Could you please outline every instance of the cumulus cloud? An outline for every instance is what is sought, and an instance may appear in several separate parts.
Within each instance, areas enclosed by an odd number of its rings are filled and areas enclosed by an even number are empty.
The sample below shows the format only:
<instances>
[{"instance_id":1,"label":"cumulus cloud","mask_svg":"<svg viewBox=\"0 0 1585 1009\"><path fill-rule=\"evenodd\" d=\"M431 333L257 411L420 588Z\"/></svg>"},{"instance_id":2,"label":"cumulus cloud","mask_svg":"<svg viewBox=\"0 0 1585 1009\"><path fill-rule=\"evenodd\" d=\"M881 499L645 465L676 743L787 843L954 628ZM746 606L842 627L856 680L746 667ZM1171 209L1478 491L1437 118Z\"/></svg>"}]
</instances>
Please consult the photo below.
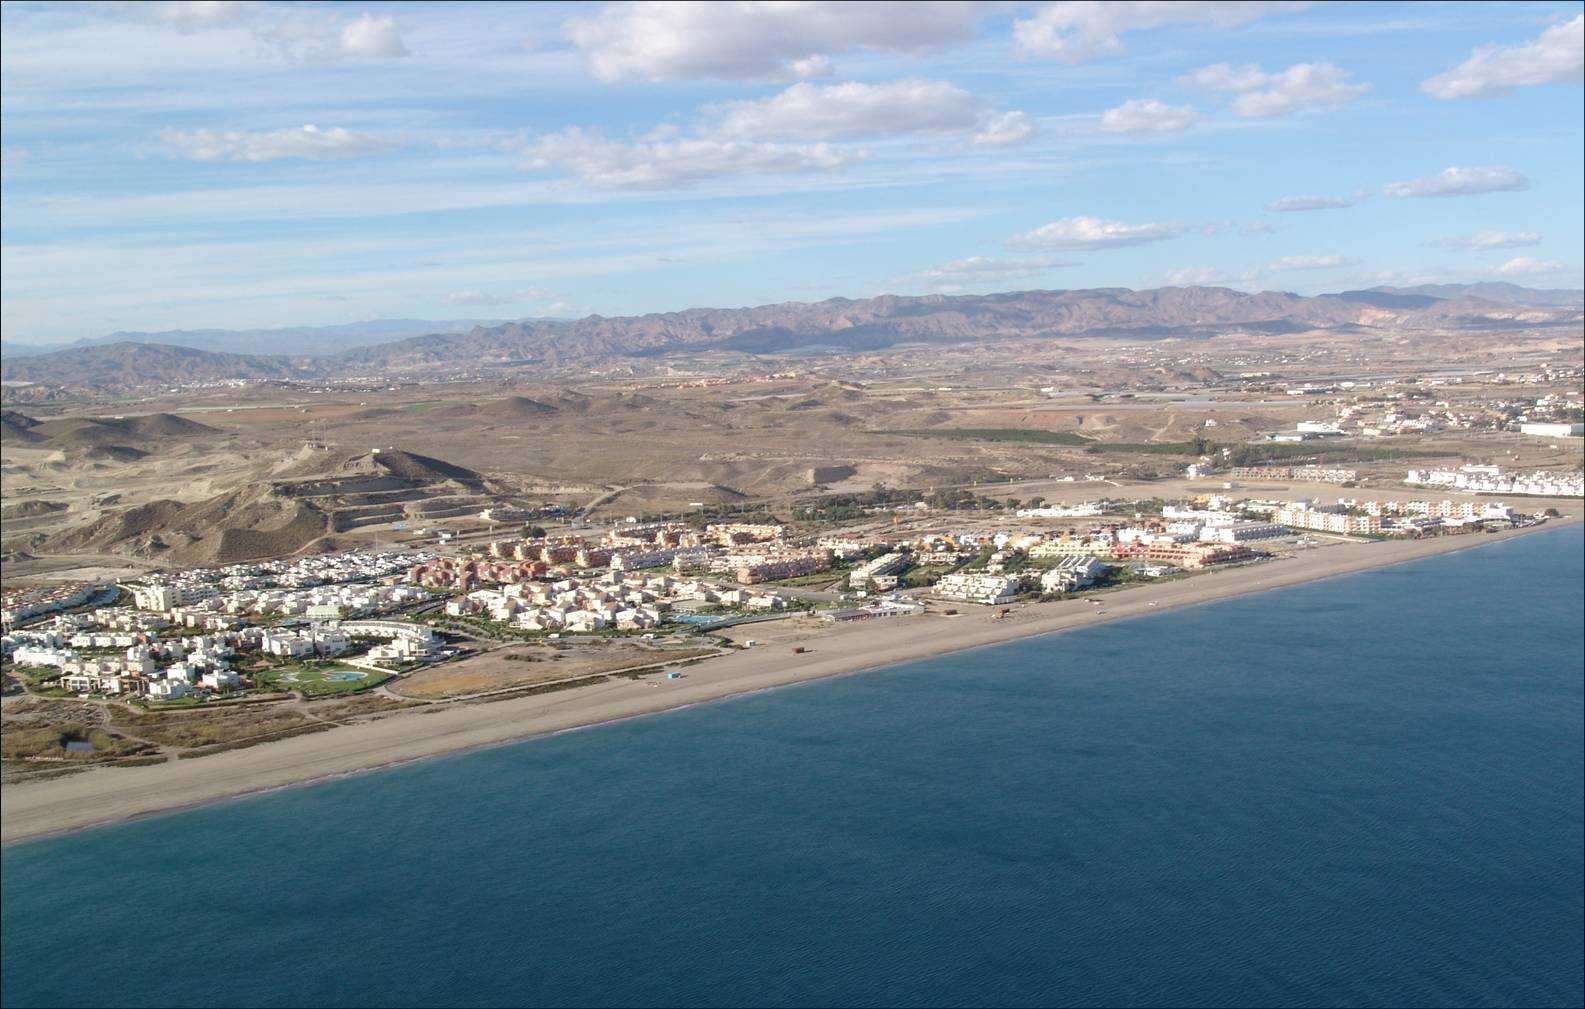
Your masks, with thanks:
<instances>
[{"instance_id":1,"label":"cumulus cloud","mask_svg":"<svg viewBox=\"0 0 1585 1009\"><path fill-rule=\"evenodd\" d=\"M1449 197L1497 192L1527 190L1531 184L1523 174L1512 168L1500 166L1480 167L1460 167L1454 166L1435 174L1412 180L1388 183L1383 188L1383 195L1395 198L1416 198Z\"/></svg>"},{"instance_id":2,"label":"cumulus cloud","mask_svg":"<svg viewBox=\"0 0 1585 1009\"><path fill-rule=\"evenodd\" d=\"M1439 247L1472 251L1480 251L1528 247L1540 244L1544 237L1538 233L1530 232L1507 232L1488 230L1465 236L1452 236L1435 240L1429 244Z\"/></svg>"},{"instance_id":3,"label":"cumulus cloud","mask_svg":"<svg viewBox=\"0 0 1585 1009\"><path fill-rule=\"evenodd\" d=\"M1539 260L1528 257L1514 257L1496 268L1495 272L1500 276L1515 277L1544 276L1562 273L1568 270L1567 264L1558 260Z\"/></svg>"},{"instance_id":4,"label":"cumulus cloud","mask_svg":"<svg viewBox=\"0 0 1585 1009\"><path fill-rule=\"evenodd\" d=\"M376 153L397 146L397 140L387 135L353 131L338 127L325 129L309 123L299 128L269 131L165 130L160 137L183 156L202 161L262 162L296 158L318 160L350 158Z\"/></svg>"},{"instance_id":5,"label":"cumulus cloud","mask_svg":"<svg viewBox=\"0 0 1585 1009\"><path fill-rule=\"evenodd\" d=\"M1046 257L1011 259L996 259L980 256L971 256L922 271L914 275L915 279L927 281L945 281L966 283L980 281L986 282L1031 277L1055 269L1083 265L1077 262Z\"/></svg>"},{"instance_id":6,"label":"cumulus cloud","mask_svg":"<svg viewBox=\"0 0 1585 1009\"><path fill-rule=\"evenodd\" d=\"M1074 217L1054 221L1026 233L1015 236L1004 243L1011 249L1104 249L1148 244L1177 237L1185 230L1184 225L1173 222L1156 222L1136 224L1090 217Z\"/></svg>"},{"instance_id":7,"label":"cumulus cloud","mask_svg":"<svg viewBox=\"0 0 1585 1009\"><path fill-rule=\"evenodd\" d=\"M962 133L975 129L983 117L979 101L967 92L947 82L913 78L883 84L849 83L826 85L799 83L765 99L727 102L705 110L717 118L711 132L736 139L819 140L841 140L914 133Z\"/></svg>"},{"instance_id":8,"label":"cumulus cloud","mask_svg":"<svg viewBox=\"0 0 1585 1009\"><path fill-rule=\"evenodd\" d=\"M590 17L572 18L565 26L569 39L581 50L592 73L602 81L717 79L760 80L822 76L830 71L829 56L858 49L916 54L971 40L986 6L969 2L909 3L833 2L716 2L654 1L609 4Z\"/></svg>"},{"instance_id":9,"label":"cumulus cloud","mask_svg":"<svg viewBox=\"0 0 1585 1009\"><path fill-rule=\"evenodd\" d=\"M972 144L979 146L1010 146L1024 143L1036 135L1037 127L1031 118L1021 110L988 115L983 119L978 130L971 139Z\"/></svg>"},{"instance_id":10,"label":"cumulus cloud","mask_svg":"<svg viewBox=\"0 0 1585 1009\"><path fill-rule=\"evenodd\" d=\"M1547 29L1533 41L1513 47L1490 45L1476 49L1464 63L1422 82L1421 91L1443 100L1497 96L1509 93L1513 88L1553 83L1580 83L1585 77L1585 15L1579 15L1570 21Z\"/></svg>"},{"instance_id":11,"label":"cumulus cloud","mask_svg":"<svg viewBox=\"0 0 1585 1009\"><path fill-rule=\"evenodd\" d=\"M339 36L339 48L342 54L351 57L374 58L408 57L409 53L405 47L394 19L390 17L378 17L365 14L357 20L343 27Z\"/></svg>"},{"instance_id":12,"label":"cumulus cloud","mask_svg":"<svg viewBox=\"0 0 1585 1009\"><path fill-rule=\"evenodd\" d=\"M1099 129L1105 132L1139 135L1159 134L1183 131L1193 126L1199 117L1191 106L1172 106L1153 99L1147 100L1134 99L1126 101L1123 105L1106 110L1100 118Z\"/></svg>"},{"instance_id":13,"label":"cumulus cloud","mask_svg":"<svg viewBox=\"0 0 1585 1009\"><path fill-rule=\"evenodd\" d=\"M1355 261L1334 254L1332 255L1296 255L1279 258L1267 264L1264 269L1270 272L1305 271L1312 270L1327 270L1353 265Z\"/></svg>"},{"instance_id":14,"label":"cumulus cloud","mask_svg":"<svg viewBox=\"0 0 1585 1009\"><path fill-rule=\"evenodd\" d=\"M1030 17L1014 21L1013 32L1019 48L1027 54L1077 62L1123 51L1122 36L1128 32L1177 24L1207 24L1222 28L1239 26L1271 14L1302 9L1308 3L1258 2L1194 2L1187 0L1172 2L1123 2L1119 0L1089 0L1085 2L1051 2Z\"/></svg>"},{"instance_id":15,"label":"cumulus cloud","mask_svg":"<svg viewBox=\"0 0 1585 1009\"><path fill-rule=\"evenodd\" d=\"M611 140L596 131L575 127L539 137L530 146L531 168L557 167L574 175L591 186L618 189L665 189L730 175L797 173L834 170L851 162L853 154L826 144L790 144L703 137L679 137L657 134L632 142Z\"/></svg>"},{"instance_id":16,"label":"cumulus cloud","mask_svg":"<svg viewBox=\"0 0 1585 1009\"><path fill-rule=\"evenodd\" d=\"M1348 72L1328 62L1296 64L1278 73L1266 73L1254 64L1235 67L1225 62L1205 67L1179 78L1181 84L1237 95L1230 105L1238 115L1248 118L1278 117L1315 109L1337 107L1358 98L1370 88L1368 84L1350 82Z\"/></svg>"},{"instance_id":17,"label":"cumulus cloud","mask_svg":"<svg viewBox=\"0 0 1585 1009\"><path fill-rule=\"evenodd\" d=\"M1361 192L1350 196L1296 196L1280 198L1269 202L1264 206L1264 211L1273 213L1297 212L1347 208L1355 205L1365 197Z\"/></svg>"}]
</instances>

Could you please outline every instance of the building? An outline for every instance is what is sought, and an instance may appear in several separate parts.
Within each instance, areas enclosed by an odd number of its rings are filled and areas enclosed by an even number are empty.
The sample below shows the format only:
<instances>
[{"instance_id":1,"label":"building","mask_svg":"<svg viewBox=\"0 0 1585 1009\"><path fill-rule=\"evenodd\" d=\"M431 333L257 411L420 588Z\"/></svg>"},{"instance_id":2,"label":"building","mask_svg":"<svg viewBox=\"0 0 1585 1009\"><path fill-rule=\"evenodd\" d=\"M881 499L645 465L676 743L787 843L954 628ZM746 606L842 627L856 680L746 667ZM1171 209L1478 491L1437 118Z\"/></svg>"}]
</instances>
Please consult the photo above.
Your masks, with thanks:
<instances>
[{"instance_id":1,"label":"building","mask_svg":"<svg viewBox=\"0 0 1585 1009\"><path fill-rule=\"evenodd\" d=\"M920 615L926 611L923 603L902 599L877 600L866 606L822 611L819 618L827 624L843 623L859 620L903 616Z\"/></svg>"},{"instance_id":2,"label":"building","mask_svg":"<svg viewBox=\"0 0 1585 1009\"><path fill-rule=\"evenodd\" d=\"M1041 591L1046 594L1058 594L1084 588L1094 584L1110 569L1092 557L1077 555L1071 555L1062 558L1057 565L1043 573L1041 579Z\"/></svg>"},{"instance_id":3,"label":"building","mask_svg":"<svg viewBox=\"0 0 1585 1009\"><path fill-rule=\"evenodd\" d=\"M678 547L659 547L655 548L619 549L612 552L609 559L609 566L612 571L627 571L659 567L673 564L679 552Z\"/></svg>"},{"instance_id":4,"label":"building","mask_svg":"<svg viewBox=\"0 0 1585 1009\"><path fill-rule=\"evenodd\" d=\"M162 700L174 700L192 694L191 685L183 678L165 678L151 681L148 687L148 695L151 699Z\"/></svg>"},{"instance_id":5,"label":"building","mask_svg":"<svg viewBox=\"0 0 1585 1009\"><path fill-rule=\"evenodd\" d=\"M1382 533L1382 522L1379 515L1353 515L1339 508L1321 509L1298 505L1278 510L1274 516L1275 522L1292 529L1318 531L1346 535L1378 535Z\"/></svg>"},{"instance_id":6,"label":"building","mask_svg":"<svg viewBox=\"0 0 1585 1009\"><path fill-rule=\"evenodd\" d=\"M1585 423L1563 423L1531 422L1521 424L1519 428L1520 432L1527 435L1542 437L1577 437L1585 435Z\"/></svg>"},{"instance_id":7,"label":"building","mask_svg":"<svg viewBox=\"0 0 1585 1009\"><path fill-rule=\"evenodd\" d=\"M1187 569L1197 569L1213 565L1252 559L1256 556L1251 550L1240 545L1164 542L1159 541L1144 545L1137 553L1145 560Z\"/></svg>"},{"instance_id":8,"label":"building","mask_svg":"<svg viewBox=\"0 0 1585 1009\"><path fill-rule=\"evenodd\" d=\"M808 550L788 550L728 557L724 559L739 584L751 584L800 576L826 570L831 567L831 553L822 549Z\"/></svg>"},{"instance_id":9,"label":"building","mask_svg":"<svg viewBox=\"0 0 1585 1009\"><path fill-rule=\"evenodd\" d=\"M1016 597L1021 586L1021 579L1015 576L980 573L954 573L943 576L934 586L933 591L938 598L989 605L995 605L1011 601Z\"/></svg>"},{"instance_id":10,"label":"building","mask_svg":"<svg viewBox=\"0 0 1585 1009\"><path fill-rule=\"evenodd\" d=\"M1202 542L1210 542L1232 544L1282 537L1290 534L1288 527L1279 522L1244 521L1226 525L1209 525L1201 529L1199 537Z\"/></svg>"},{"instance_id":11,"label":"building","mask_svg":"<svg viewBox=\"0 0 1585 1009\"><path fill-rule=\"evenodd\" d=\"M902 552L891 552L875 558L856 568L849 574L849 586L854 589L863 589L868 587L872 580L878 582L889 577L895 585L895 576L907 569L911 562L910 555Z\"/></svg>"},{"instance_id":12,"label":"building","mask_svg":"<svg viewBox=\"0 0 1585 1009\"><path fill-rule=\"evenodd\" d=\"M59 586L8 588L0 591L4 601L0 605L0 623L7 627L49 613L78 606L88 601L96 590L95 586L83 582Z\"/></svg>"},{"instance_id":13,"label":"building","mask_svg":"<svg viewBox=\"0 0 1585 1009\"><path fill-rule=\"evenodd\" d=\"M1409 470L1403 483L1418 486L1444 487L1463 491L1541 496L1585 497L1585 474L1580 471L1535 471L1528 473L1508 472L1497 466L1465 465L1456 470Z\"/></svg>"}]
</instances>

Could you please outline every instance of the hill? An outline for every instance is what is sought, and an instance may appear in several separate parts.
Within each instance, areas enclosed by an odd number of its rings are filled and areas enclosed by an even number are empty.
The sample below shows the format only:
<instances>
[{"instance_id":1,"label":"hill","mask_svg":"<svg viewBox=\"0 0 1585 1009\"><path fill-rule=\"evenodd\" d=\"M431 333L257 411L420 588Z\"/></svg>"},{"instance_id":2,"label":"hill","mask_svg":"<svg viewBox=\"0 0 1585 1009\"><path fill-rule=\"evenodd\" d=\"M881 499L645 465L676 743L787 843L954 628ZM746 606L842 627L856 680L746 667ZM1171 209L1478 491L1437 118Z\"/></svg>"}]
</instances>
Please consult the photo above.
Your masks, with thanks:
<instances>
[{"instance_id":1,"label":"hill","mask_svg":"<svg viewBox=\"0 0 1585 1009\"><path fill-rule=\"evenodd\" d=\"M398 449L377 449L344 467L348 472L369 466L405 480L422 483L442 481L453 481L466 485L483 485L484 477L475 471L437 459Z\"/></svg>"},{"instance_id":2,"label":"hill","mask_svg":"<svg viewBox=\"0 0 1585 1009\"><path fill-rule=\"evenodd\" d=\"M182 564L220 564L324 549L334 535L376 525L476 513L491 502L487 495L496 489L484 475L446 461L395 448L352 453L319 451L294 454L275 470L275 477L252 481L196 501L158 499L107 513L82 526L42 538L37 545L44 553L99 552L126 554ZM118 446L92 448L89 453L114 457L131 450Z\"/></svg>"},{"instance_id":3,"label":"hill","mask_svg":"<svg viewBox=\"0 0 1585 1009\"><path fill-rule=\"evenodd\" d=\"M8 354L0 371L0 375L6 382L25 382L94 388L113 392L158 385L239 379L291 379L313 375L314 369L303 361L286 357L217 353L177 346L125 342L97 347L63 350L32 356L14 357Z\"/></svg>"},{"instance_id":4,"label":"hill","mask_svg":"<svg viewBox=\"0 0 1585 1009\"><path fill-rule=\"evenodd\" d=\"M1377 287L1374 291L1444 300L1476 299L1500 305L1561 308L1585 308L1585 291L1565 289L1532 289L1505 282L1484 282L1468 284L1420 285L1411 287Z\"/></svg>"},{"instance_id":5,"label":"hill","mask_svg":"<svg viewBox=\"0 0 1585 1009\"><path fill-rule=\"evenodd\" d=\"M40 423L33 418L13 410L2 410L0 414L0 440L9 441L13 443L31 444L43 441L44 437L33 430Z\"/></svg>"},{"instance_id":6,"label":"hill","mask_svg":"<svg viewBox=\"0 0 1585 1009\"><path fill-rule=\"evenodd\" d=\"M559 412L555 406L522 396L513 396L480 405L480 415L493 418L518 419L542 416Z\"/></svg>"},{"instance_id":7,"label":"hill","mask_svg":"<svg viewBox=\"0 0 1585 1009\"><path fill-rule=\"evenodd\" d=\"M38 442L47 443L51 448L128 447L135 448L140 444L163 442L186 442L222 434L218 429L168 413L132 417L86 418L72 417L38 422L24 430Z\"/></svg>"}]
</instances>

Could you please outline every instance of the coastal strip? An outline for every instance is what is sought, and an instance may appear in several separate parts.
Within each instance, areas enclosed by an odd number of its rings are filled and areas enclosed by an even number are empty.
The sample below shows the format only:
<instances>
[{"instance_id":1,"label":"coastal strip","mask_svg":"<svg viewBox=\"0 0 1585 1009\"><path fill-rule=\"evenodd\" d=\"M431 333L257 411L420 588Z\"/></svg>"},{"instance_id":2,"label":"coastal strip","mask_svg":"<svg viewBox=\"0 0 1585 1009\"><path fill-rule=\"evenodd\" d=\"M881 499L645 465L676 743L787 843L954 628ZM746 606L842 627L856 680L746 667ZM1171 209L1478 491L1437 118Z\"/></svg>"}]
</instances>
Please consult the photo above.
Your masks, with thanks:
<instances>
[{"instance_id":1,"label":"coastal strip","mask_svg":"<svg viewBox=\"0 0 1585 1009\"><path fill-rule=\"evenodd\" d=\"M138 767L100 767L54 779L0 787L0 842L7 844L410 762L415 760L676 709L731 696L842 675L915 660L1349 574L1577 524L1573 515L1539 526L1495 533L1401 541L1339 544L1264 563L1200 574L1188 579L1132 587L1103 595L1100 606L1080 598L1018 606L1003 618L991 609L968 607L960 614L872 620L831 629L794 649L769 645L740 651L690 667L683 679L614 680L570 691L478 704L427 708L203 758Z\"/></svg>"}]
</instances>

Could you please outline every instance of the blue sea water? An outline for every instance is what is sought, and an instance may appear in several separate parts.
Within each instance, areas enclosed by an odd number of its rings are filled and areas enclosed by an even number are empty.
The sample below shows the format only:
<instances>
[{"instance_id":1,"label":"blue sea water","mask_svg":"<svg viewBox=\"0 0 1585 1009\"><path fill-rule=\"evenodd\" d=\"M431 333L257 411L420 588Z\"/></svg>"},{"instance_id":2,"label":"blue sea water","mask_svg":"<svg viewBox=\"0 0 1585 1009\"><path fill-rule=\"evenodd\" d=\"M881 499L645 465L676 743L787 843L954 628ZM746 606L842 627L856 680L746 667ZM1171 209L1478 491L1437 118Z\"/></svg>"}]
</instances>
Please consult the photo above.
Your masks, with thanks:
<instances>
[{"instance_id":1,"label":"blue sea water","mask_svg":"<svg viewBox=\"0 0 1585 1009\"><path fill-rule=\"evenodd\" d=\"M1577 526L1378 571L429 762L11 848L3 852L3 1004L8 1005L192 1005L1580 1005L1585 924L1582 535Z\"/></svg>"}]
</instances>

